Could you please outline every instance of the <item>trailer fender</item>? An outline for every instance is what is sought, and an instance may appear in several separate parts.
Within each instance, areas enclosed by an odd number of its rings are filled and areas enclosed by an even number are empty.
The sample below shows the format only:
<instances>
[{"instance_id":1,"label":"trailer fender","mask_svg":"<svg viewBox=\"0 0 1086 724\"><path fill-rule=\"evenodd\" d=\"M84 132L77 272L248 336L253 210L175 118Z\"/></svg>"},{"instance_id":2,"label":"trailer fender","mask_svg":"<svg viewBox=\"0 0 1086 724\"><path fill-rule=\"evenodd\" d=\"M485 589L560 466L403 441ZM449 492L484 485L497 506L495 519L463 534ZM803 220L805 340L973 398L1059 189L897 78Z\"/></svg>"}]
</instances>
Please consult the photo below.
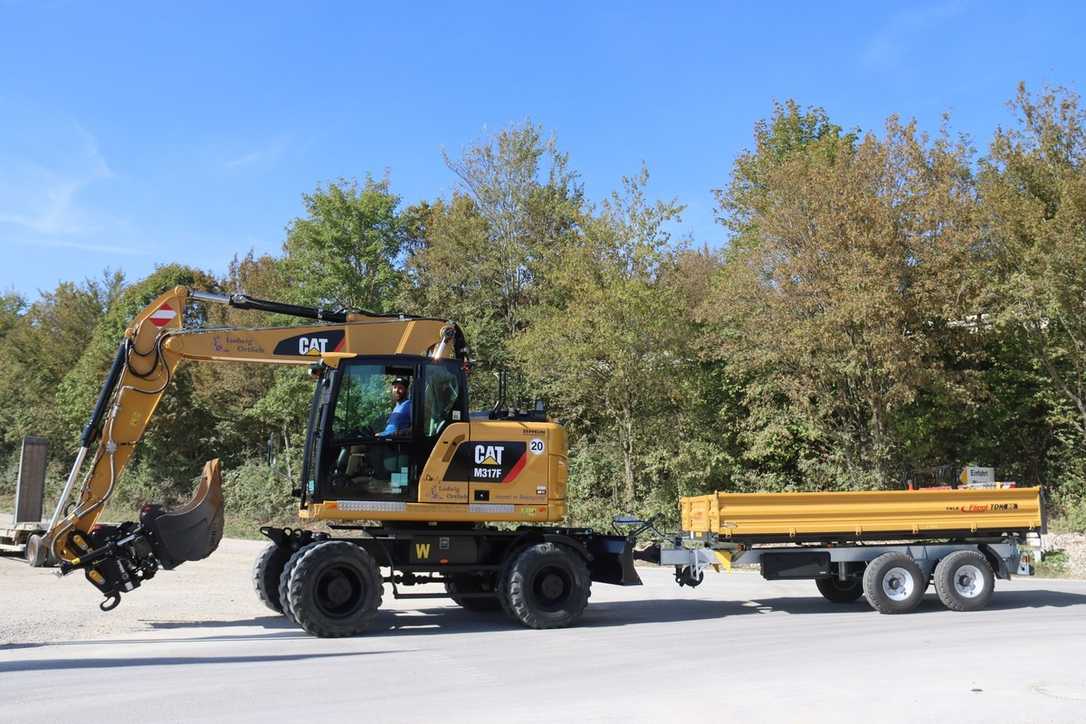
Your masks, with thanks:
<instances>
[{"instance_id":1,"label":"trailer fender","mask_svg":"<svg viewBox=\"0 0 1086 724\"><path fill-rule=\"evenodd\" d=\"M978 548L988 561L998 579L1007 580L1011 578L1010 570L1005 559L996 553L996 552L989 544L981 543ZM1014 558L1018 559L1017 549L1015 549ZM1015 570L1017 570L1017 564L1015 564Z\"/></svg>"}]
</instances>

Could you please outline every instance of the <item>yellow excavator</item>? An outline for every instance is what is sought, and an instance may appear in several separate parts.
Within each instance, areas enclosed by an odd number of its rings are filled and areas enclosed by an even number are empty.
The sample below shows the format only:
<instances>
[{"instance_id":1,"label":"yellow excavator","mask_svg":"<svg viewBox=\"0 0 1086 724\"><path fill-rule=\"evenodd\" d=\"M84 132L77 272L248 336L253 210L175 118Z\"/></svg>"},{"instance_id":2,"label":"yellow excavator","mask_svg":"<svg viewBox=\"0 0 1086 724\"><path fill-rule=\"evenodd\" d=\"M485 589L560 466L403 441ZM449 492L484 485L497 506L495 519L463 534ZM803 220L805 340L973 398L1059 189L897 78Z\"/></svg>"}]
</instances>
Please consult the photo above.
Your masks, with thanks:
<instances>
[{"instance_id":1,"label":"yellow excavator","mask_svg":"<svg viewBox=\"0 0 1086 724\"><path fill-rule=\"evenodd\" d=\"M315 381L300 480L295 492L303 522L325 521L334 533L267 527L260 529L271 542L255 562L254 579L259 598L315 636L350 636L364 631L378 610L386 582L398 598L448 597L468 610L503 610L527 627L542 628L569 626L583 614L592 581L639 586L632 559L633 538L556 525L566 516L567 444L565 431L539 408L524 413L498 406L486 413L469 412L467 343L459 326L447 320L315 308L177 287L155 298L128 326L81 437L81 445L46 533L31 540L27 554L33 565L56 562L64 575L79 570L105 597L100 607L106 611L158 572L209 556L222 537L224 504L218 460L209 460L191 502L174 510L146 505L135 522L106 525L98 520L181 360L307 365ZM254 329L185 327L193 302L270 312L311 320L309 325ZM445 593L401 593L399 588L426 583L443 583Z\"/></svg>"}]
</instances>

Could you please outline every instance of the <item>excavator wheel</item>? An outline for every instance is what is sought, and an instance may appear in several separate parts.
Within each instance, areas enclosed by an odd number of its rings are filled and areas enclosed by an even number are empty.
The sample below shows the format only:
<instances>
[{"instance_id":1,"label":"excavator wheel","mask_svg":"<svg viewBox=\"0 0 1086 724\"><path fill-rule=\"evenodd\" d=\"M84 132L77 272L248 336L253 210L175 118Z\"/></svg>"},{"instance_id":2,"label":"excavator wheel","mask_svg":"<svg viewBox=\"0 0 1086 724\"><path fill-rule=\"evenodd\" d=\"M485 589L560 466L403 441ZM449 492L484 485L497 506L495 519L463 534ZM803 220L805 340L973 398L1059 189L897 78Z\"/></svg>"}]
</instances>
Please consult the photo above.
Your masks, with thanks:
<instances>
[{"instance_id":1,"label":"excavator wheel","mask_svg":"<svg viewBox=\"0 0 1086 724\"><path fill-rule=\"evenodd\" d=\"M291 550L271 542L261 552L255 562L253 570L253 582L259 599L270 609L278 613L283 613L279 589L284 568L291 555Z\"/></svg>"},{"instance_id":2,"label":"excavator wheel","mask_svg":"<svg viewBox=\"0 0 1086 724\"><path fill-rule=\"evenodd\" d=\"M483 576L468 574L461 574L450 577L445 583L445 588L452 601L466 610L480 612L492 612L502 609L501 599L497 596L491 597L461 597L457 594L491 592L496 591L496 583L493 575Z\"/></svg>"},{"instance_id":3,"label":"excavator wheel","mask_svg":"<svg viewBox=\"0 0 1086 724\"><path fill-rule=\"evenodd\" d=\"M514 619L531 628L542 629L568 627L579 619L588 603L591 581L587 564L575 551L559 544L546 542L529 546L521 550L506 568L505 577L501 584L501 593L505 600L503 604Z\"/></svg>"},{"instance_id":4,"label":"excavator wheel","mask_svg":"<svg viewBox=\"0 0 1086 724\"><path fill-rule=\"evenodd\" d=\"M303 548L291 574L288 590L289 608L296 621L306 632L319 637L343 637L356 635L365 631L377 613L382 600L383 582L378 566L371 555L361 547L346 541L322 541Z\"/></svg>"},{"instance_id":5,"label":"excavator wheel","mask_svg":"<svg viewBox=\"0 0 1086 724\"><path fill-rule=\"evenodd\" d=\"M293 623L298 623L290 606L289 591L290 579L297 564L304 554L321 542L313 542L299 548L289 557L283 567L278 583L278 598L281 608L281 612Z\"/></svg>"}]
</instances>

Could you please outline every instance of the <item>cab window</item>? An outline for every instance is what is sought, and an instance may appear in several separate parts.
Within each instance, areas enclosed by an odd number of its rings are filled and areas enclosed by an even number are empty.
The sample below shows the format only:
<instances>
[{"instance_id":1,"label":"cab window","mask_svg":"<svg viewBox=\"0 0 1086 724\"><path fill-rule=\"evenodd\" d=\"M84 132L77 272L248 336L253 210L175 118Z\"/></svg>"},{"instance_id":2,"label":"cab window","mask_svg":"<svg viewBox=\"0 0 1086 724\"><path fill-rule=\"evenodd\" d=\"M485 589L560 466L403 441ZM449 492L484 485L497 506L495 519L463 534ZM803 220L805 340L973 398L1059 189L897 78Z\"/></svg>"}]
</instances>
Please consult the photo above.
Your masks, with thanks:
<instances>
[{"instance_id":1,"label":"cab window","mask_svg":"<svg viewBox=\"0 0 1086 724\"><path fill-rule=\"evenodd\" d=\"M447 424L459 418L460 402L460 380L455 371L443 365L430 365L426 371L426 380L423 398L422 435L427 438L437 437Z\"/></svg>"},{"instance_id":2,"label":"cab window","mask_svg":"<svg viewBox=\"0 0 1086 724\"><path fill-rule=\"evenodd\" d=\"M332 432L335 439L348 439L399 436L410 433L410 405L411 381L410 374L382 365L352 365L345 368L335 406ZM395 381L402 381L405 394L403 399L397 400L394 385Z\"/></svg>"}]
</instances>

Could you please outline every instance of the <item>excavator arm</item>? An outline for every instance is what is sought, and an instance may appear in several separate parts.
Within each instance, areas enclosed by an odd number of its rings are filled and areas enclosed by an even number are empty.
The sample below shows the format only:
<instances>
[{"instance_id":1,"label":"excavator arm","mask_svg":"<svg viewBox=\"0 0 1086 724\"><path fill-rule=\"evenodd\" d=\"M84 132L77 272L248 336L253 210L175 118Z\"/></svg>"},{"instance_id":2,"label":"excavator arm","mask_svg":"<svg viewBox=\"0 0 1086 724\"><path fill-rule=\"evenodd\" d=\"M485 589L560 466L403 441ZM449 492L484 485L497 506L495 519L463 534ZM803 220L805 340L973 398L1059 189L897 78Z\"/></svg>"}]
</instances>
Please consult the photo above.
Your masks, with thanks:
<instances>
[{"instance_id":1,"label":"excavator arm","mask_svg":"<svg viewBox=\"0 0 1086 724\"><path fill-rule=\"evenodd\" d=\"M118 605L121 593L131 591L162 568L169 570L184 562L205 558L217 548L223 529L223 502L218 459L207 462L191 502L173 511L156 505L143 506L139 522L103 526L98 521L181 360L303 365L319 362L335 368L342 359L361 354L408 354L467 359L467 346L457 325L437 319L324 310L256 299L241 295L223 295L177 287L159 296L138 314L126 330L80 440L80 448L45 535L31 542L30 559L42 565L49 558L59 563L61 574L80 570L106 597L101 607L106 611ZM259 329L192 329L184 326L189 301L224 304L241 309L253 309L315 320L317 324ZM78 482L80 490L73 503L68 504ZM83 473L88 454L92 460Z\"/></svg>"}]
</instances>

